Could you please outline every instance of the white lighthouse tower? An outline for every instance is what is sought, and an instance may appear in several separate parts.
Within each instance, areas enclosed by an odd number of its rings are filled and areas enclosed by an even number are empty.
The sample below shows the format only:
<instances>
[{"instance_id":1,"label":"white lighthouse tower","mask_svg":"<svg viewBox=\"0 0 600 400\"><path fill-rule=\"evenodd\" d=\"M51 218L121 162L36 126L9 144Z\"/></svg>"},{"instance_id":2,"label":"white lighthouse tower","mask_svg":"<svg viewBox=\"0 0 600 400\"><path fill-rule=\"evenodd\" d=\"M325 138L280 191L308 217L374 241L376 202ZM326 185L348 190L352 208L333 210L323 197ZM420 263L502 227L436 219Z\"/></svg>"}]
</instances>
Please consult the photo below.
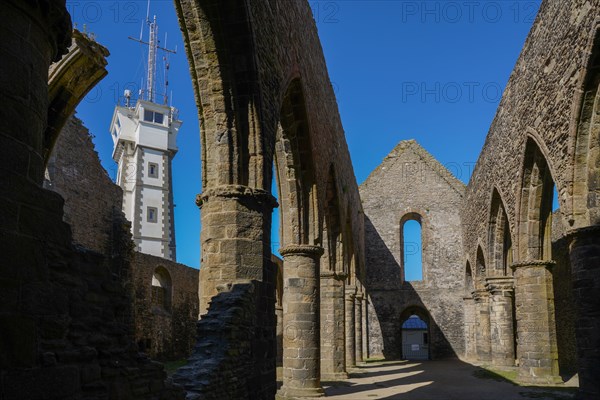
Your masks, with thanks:
<instances>
[{"instance_id":1,"label":"white lighthouse tower","mask_svg":"<svg viewBox=\"0 0 600 400\"><path fill-rule=\"evenodd\" d=\"M111 123L110 128L114 144L113 158L118 164L116 182L123 190L124 195L122 208L127 218L132 224L132 235L138 251L176 261L173 193L172 186L172 160L177 152L176 138L182 122L178 118L177 109L168 105L166 72L169 64L165 64L165 81L164 94L158 95L156 91L156 59L158 50L174 53L158 45L158 28L155 16L152 22L148 21L150 33L149 42L133 39L149 46L146 88L139 92L139 98L134 102L131 91L126 90L124 104L116 106Z\"/></svg>"}]
</instances>

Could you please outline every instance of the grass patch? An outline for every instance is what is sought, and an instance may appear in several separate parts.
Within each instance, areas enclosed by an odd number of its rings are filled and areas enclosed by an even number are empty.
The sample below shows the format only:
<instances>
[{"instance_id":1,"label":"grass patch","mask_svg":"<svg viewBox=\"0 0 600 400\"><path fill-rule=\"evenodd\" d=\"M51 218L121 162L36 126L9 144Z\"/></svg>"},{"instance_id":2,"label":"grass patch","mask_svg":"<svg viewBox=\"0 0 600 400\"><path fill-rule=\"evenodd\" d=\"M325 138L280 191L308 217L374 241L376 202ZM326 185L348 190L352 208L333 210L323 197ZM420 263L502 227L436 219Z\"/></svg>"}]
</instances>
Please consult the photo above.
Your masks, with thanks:
<instances>
[{"instance_id":1,"label":"grass patch","mask_svg":"<svg viewBox=\"0 0 600 400\"><path fill-rule=\"evenodd\" d=\"M174 374L176 370L183 366L187 364L187 360L186 359L183 359L179 360L164 362L164 366L168 376L170 376Z\"/></svg>"},{"instance_id":2,"label":"grass patch","mask_svg":"<svg viewBox=\"0 0 600 400\"><path fill-rule=\"evenodd\" d=\"M517 377L518 371L514 370L496 370L488 369L481 367L475 371L474 371L473 375L478 378L483 379L490 379L501 382L508 382L514 385L518 385L517 381Z\"/></svg>"}]
</instances>

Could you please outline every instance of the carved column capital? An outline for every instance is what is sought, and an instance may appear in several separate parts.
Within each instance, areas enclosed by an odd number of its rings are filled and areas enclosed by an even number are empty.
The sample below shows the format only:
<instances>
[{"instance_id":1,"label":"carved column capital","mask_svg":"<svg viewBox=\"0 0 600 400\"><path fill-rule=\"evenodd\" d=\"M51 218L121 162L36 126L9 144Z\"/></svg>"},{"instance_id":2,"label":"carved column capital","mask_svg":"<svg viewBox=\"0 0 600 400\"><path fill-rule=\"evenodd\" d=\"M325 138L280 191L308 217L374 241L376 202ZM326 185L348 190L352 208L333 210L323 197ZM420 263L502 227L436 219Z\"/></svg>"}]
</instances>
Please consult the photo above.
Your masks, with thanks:
<instances>
[{"instance_id":1,"label":"carved column capital","mask_svg":"<svg viewBox=\"0 0 600 400\"><path fill-rule=\"evenodd\" d=\"M486 278L485 283L486 290L492 295L499 294L505 292L514 292L514 277L499 276L501 277L490 277Z\"/></svg>"},{"instance_id":2,"label":"carved column capital","mask_svg":"<svg viewBox=\"0 0 600 400\"><path fill-rule=\"evenodd\" d=\"M345 291L346 298L347 300L352 299L353 301L355 297L357 292L357 288L354 286L346 286Z\"/></svg>"},{"instance_id":3,"label":"carved column capital","mask_svg":"<svg viewBox=\"0 0 600 400\"><path fill-rule=\"evenodd\" d=\"M279 253L285 258L286 256L295 255L304 256L312 258L320 258L324 253L324 249L320 246L315 245L295 244L291 244L279 249Z\"/></svg>"},{"instance_id":4,"label":"carved column capital","mask_svg":"<svg viewBox=\"0 0 600 400\"><path fill-rule=\"evenodd\" d=\"M271 209L275 208L279 206L276 199L267 191L262 189L249 187L241 185L222 185L216 187L210 188L201 193L196 196L196 205L200 208L213 198L222 199L250 200L256 202L256 204Z\"/></svg>"},{"instance_id":5,"label":"carved column capital","mask_svg":"<svg viewBox=\"0 0 600 400\"><path fill-rule=\"evenodd\" d=\"M489 298L490 293L485 289L478 289L472 292L472 297L475 302L479 302L487 299L488 298Z\"/></svg>"},{"instance_id":6,"label":"carved column capital","mask_svg":"<svg viewBox=\"0 0 600 400\"><path fill-rule=\"evenodd\" d=\"M513 264L509 267L514 271L520 268L538 268L543 267L549 269L553 268L556 264L556 262L552 260L525 260Z\"/></svg>"},{"instance_id":7,"label":"carved column capital","mask_svg":"<svg viewBox=\"0 0 600 400\"><path fill-rule=\"evenodd\" d=\"M338 280L343 281L348 278L348 273L343 271L335 273L335 278Z\"/></svg>"},{"instance_id":8,"label":"carved column capital","mask_svg":"<svg viewBox=\"0 0 600 400\"><path fill-rule=\"evenodd\" d=\"M320 271L320 275L321 279L335 279L335 273L332 271L326 270L328 271Z\"/></svg>"}]
</instances>

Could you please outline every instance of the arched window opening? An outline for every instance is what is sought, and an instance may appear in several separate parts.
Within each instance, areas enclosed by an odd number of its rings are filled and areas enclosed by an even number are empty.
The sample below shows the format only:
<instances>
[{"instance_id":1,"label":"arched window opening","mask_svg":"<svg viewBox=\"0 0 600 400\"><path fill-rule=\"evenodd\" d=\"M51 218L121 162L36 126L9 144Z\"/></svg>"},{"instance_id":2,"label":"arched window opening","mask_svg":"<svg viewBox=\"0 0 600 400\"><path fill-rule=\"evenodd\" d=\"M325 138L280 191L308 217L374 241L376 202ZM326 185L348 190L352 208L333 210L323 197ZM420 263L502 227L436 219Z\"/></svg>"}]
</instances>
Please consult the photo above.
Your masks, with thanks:
<instances>
[{"instance_id":1,"label":"arched window opening","mask_svg":"<svg viewBox=\"0 0 600 400\"><path fill-rule=\"evenodd\" d=\"M405 281L423 281L422 248L422 229L420 216L415 214L405 217L401 227L402 266Z\"/></svg>"},{"instance_id":2,"label":"arched window opening","mask_svg":"<svg viewBox=\"0 0 600 400\"><path fill-rule=\"evenodd\" d=\"M477 252L476 269L477 267L477 279L479 282L483 282L483 281L487 275L487 271L484 257L484 253L479 245Z\"/></svg>"},{"instance_id":3,"label":"arched window opening","mask_svg":"<svg viewBox=\"0 0 600 400\"><path fill-rule=\"evenodd\" d=\"M405 310L403 313L401 328L402 354L402 359L415 360L425 360L429 359L430 342L429 325L429 320L425 311L417 307L411 307L411 309Z\"/></svg>"},{"instance_id":4,"label":"arched window opening","mask_svg":"<svg viewBox=\"0 0 600 400\"><path fill-rule=\"evenodd\" d=\"M490 268L491 270L489 275L498 276L506 276L512 263L512 242L510 230L510 226L506 212L498 191L494 189L492 197L492 201L489 228L489 248L490 252L489 256Z\"/></svg>"},{"instance_id":5,"label":"arched window opening","mask_svg":"<svg viewBox=\"0 0 600 400\"><path fill-rule=\"evenodd\" d=\"M474 290L474 286L472 272L471 266L469 262L467 261L466 265L465 278L465 293L468 297Z\"/></svg>"},{"instance_id":6,"label":"arched window opening","mask_svg":"<svg viewBox=\"0 0 600 400\"><path fill-rule=\"evenodd\" d=\"M151 304L155 308L165 311L170 311L171 307L171 303L172 283L170 275L164 267L157 267L153 273L152 282Z\"/></svg>"},{"instance_id":7,"label":"arched window opening","mask_svg":"<svg viewBox=\"0 0 600 400\"><path fill-rule=\"evenodd\" d=\"M512 245L512 241L510 233L510 228L509 223L507 218L505 221L504 235L503 244L502 267L503 271L503 275L507 275L512 274L512 269L509 267L513 264Z\"/></svg>"}]
</instances>

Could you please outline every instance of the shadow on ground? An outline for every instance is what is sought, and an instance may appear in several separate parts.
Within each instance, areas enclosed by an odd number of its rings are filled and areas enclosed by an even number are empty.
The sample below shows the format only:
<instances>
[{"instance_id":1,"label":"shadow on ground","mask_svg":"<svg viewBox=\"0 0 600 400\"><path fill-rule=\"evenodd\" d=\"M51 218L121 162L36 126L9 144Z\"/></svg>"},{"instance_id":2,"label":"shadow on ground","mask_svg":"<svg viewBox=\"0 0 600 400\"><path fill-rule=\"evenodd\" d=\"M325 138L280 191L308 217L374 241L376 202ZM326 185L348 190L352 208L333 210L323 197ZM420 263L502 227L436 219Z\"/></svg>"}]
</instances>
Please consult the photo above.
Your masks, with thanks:
<instances>
[{"instance_id":1,"label":"shadow on ground","mask_svg":"<svg viewBox=\"0 0 600 400\"><path fill-rule=\"evenodd\" d=\"M411 361L381 362L369 363L351 370L349 379L337 382L322 382L327 397L338 400L366 400L370 399L387 400L507 400L538 399L543 400L568 400L574 398L577 388L564 385L552 387L527 387L516 385L501 374L510 376L510 371L497 373L457 360L415 362Z\"/></svg>"}]
</instances>

